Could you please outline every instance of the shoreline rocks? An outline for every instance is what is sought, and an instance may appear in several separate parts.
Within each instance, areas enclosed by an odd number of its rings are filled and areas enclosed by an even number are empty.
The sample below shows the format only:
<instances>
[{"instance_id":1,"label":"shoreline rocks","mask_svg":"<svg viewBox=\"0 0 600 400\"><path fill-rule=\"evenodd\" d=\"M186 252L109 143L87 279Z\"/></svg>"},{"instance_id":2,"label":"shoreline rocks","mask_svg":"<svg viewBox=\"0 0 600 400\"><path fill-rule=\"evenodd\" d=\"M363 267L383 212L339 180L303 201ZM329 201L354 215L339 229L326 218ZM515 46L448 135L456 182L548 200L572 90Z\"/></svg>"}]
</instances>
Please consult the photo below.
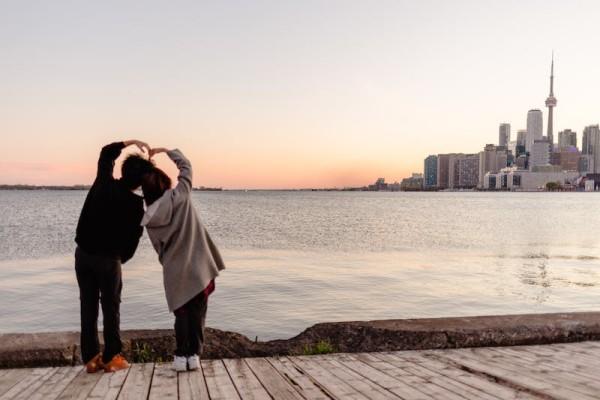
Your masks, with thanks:
<instances>
[{"instance_id":1,"label":"shoreline rocks","mask_svg":"<svg viewBox=\"0 0 600 400\"><path fill-rule=\"evenodd\" d=\"M205 332L205 345L202 357L207 359L309 354L316 352L366 352L474 347L543 344L592 340L600 340L600 312L578 312L572 313L534 314L491 316L360 321L321 323L312 326L293 338L267 341L254 341L238 333L209 328ZM48 333L20 333L0 334L0 368L34 367L75 365L80 364L79 332L52 332ZM121 331L125 356L135 362L170 361L174 345L174 332L170 329Z\"/></svg>"}]
</instances>

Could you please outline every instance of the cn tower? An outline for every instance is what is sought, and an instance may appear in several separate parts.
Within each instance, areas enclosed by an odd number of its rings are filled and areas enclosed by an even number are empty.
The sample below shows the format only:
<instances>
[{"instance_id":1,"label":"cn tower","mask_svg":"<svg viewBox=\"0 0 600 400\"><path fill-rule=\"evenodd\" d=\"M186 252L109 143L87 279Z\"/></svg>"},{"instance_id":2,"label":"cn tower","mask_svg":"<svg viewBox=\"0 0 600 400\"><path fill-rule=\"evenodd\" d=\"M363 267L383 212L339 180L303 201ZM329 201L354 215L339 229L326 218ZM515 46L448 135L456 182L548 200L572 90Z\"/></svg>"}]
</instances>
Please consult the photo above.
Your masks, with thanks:
<instances>
[{"instance_id":1,"label":"cn tower","mask_svg":"<svg viewBox=\"0 0 600 400\"><path fill-rule=\"evenodd\" d=\"M550 93L548 97L545 102L545 104L548 108L548 113L547 136L548 140L551 146L551 152L552 150L552 146L554 142L553 139L553 109L557 104L557 100L554 96L553 89L553 81L554 77L553 72L553 53L552 56L551 70L550 83Z\"/></svg>"}]
</instances>

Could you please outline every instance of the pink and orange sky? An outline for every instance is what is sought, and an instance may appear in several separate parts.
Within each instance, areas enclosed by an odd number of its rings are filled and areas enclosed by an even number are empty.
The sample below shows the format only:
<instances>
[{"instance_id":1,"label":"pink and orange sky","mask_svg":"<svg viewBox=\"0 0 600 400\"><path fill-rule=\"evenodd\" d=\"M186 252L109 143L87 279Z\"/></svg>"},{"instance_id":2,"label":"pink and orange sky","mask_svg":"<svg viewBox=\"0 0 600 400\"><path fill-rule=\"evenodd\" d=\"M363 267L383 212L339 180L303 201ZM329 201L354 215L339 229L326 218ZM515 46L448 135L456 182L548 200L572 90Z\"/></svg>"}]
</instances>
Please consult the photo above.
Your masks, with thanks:
<instances>
[{"instance_id":1,"label":"pink and orange sky","mask_svg":"<svg viewBox=\"0 0 600 400\"><path fill-rule=\"evenodd\" d=\"M290 188L364 185L384 176L390 182L421 171L424 156L444 152L478 152L485 143L497 143L499 122L511 122L513 136L524 127L527 109L542 108L547 94L551 50L556 50L555 91L559 103L555 111L555 129L571 128L580 134L584 126L600 121L597 96L600 85L600 41L596 21L600 8L596 1L330 1L279 1L141 1L72 2L68 1L4 1L0 7L0 88L0 183L55 184L89 184L93 179L97 155L102 144L121 139L140 138L155 146L178 147L189 156L195 168L195 185L235 188Z\"/></svg>"}]
</instances>

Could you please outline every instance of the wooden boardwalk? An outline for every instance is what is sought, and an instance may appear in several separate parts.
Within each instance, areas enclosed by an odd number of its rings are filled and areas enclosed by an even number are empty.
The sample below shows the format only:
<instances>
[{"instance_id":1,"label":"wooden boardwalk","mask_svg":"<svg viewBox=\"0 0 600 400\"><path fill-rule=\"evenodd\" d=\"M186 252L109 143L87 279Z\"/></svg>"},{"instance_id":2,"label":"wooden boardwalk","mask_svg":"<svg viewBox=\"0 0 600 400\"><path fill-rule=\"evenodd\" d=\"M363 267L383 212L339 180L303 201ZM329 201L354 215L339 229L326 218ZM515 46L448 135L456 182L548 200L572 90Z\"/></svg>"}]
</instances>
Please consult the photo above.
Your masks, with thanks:
<instances>
[{"instance_id":1,"label":"wooden boardwalk","mask_svg":"<svg viewBox=\"0 0 600 400\"><path fill-rule=\"evenodd\" d=\"M424 351L342 354L311 356L213 360L202 360L202 370L176 374L169 363L150 364L135 364L130 369L111 374L86 374L81 367L66 367L0 370L0 400L15 399L41 400L74 399L136 400L141 399L210 399L214 400L255 399L363 399L446 399L450 400L481 399L491 400L504 399L600 399L600 342L583 342L571 344Z\"/></svg>"}]
</instances>

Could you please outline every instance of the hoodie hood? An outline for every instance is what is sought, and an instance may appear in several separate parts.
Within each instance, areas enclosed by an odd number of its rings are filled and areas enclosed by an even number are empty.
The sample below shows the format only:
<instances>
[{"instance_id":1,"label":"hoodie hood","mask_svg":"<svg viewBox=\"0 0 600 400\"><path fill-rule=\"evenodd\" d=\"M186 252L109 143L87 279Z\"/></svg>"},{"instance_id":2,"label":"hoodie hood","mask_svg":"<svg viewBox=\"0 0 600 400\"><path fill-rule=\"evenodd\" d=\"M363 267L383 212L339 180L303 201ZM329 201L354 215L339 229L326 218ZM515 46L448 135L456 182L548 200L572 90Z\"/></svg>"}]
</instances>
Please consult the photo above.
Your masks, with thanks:
<instances>
[{"instance_id":1,"label":"hoodie hood","mask_svg":"<svg viewBox=\"0 0 600 400\"><path fill-rule=\"evenodd\" d=\"M173 203L171 198L173 193L172 189L166 191L161 197L148 207L140 224L149 228L154 228L168 225L171 223L173 216Z\"/></svg>"}]
</instances>

